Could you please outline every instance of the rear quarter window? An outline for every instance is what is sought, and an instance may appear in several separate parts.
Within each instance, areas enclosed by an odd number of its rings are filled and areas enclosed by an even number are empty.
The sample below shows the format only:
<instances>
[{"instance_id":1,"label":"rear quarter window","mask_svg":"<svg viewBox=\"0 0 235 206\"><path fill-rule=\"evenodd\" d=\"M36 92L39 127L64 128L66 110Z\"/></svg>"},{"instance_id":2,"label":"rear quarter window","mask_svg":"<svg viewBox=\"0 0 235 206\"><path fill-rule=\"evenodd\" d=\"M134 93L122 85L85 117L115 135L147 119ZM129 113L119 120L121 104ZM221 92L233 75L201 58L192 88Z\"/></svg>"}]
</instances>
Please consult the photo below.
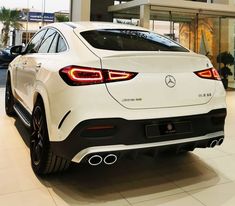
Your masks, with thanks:
<instances>
[{"instance_id":1,"label":"rear quarter window","mask_svg":"<svg viewBox=\"0 0 235 206\"><path fill-rule=\"evenodd\" d=\"M94 30L82 32L80 33L85 40L92 46L98 49L108 50L123 51L162 51L185 52L190 52L188 50L177 43L165 37L152 32L137 30L115 29L106 29L102 30Z\"/></svg>"}]
</instances>

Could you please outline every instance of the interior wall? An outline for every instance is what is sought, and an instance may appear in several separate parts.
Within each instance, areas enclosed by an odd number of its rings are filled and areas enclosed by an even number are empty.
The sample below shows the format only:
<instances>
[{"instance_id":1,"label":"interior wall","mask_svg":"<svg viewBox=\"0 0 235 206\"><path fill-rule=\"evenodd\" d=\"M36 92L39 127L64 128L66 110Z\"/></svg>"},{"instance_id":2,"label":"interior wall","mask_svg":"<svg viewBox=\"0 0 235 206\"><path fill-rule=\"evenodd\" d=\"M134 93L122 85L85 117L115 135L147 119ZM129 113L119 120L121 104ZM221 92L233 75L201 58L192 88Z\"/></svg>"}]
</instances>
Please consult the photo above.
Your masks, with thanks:
<instances>
[{"instance_id":1,"label":"interior wall","mask_svg":"<svg viewBox=\"0 0 235 206\"><path fill-rule=\"evenodd\" d=\"M108 12L108 6L114 5L114 0L70 0L71 4L70 11L70 20L73 21L102 21L111 22L113 21L113 17L111 13Z\"/></svg>"},{"instance_id":2,"label":"interior wall","mask_svg":"<svg viewBox=\"0 0 235 206\"><path fill-rule=\"evenodd\" d=\"M111 13L108 12L108 6L114 5L114 0L91 0L91 17L90 15L91 21L102 21L111 22L113 21L113 17Z\"/></svg>"},{"instance_id":3,"label":"interior wall","mask_svg":"<svg viewBox=\"0 0 235 206\"><path fill-rule=\"evenodd\" d=\"M91 0L70 0L71 4L70 11L70 20L73 21L90 21L90 14Z\"/></svg>"}]
</instances>

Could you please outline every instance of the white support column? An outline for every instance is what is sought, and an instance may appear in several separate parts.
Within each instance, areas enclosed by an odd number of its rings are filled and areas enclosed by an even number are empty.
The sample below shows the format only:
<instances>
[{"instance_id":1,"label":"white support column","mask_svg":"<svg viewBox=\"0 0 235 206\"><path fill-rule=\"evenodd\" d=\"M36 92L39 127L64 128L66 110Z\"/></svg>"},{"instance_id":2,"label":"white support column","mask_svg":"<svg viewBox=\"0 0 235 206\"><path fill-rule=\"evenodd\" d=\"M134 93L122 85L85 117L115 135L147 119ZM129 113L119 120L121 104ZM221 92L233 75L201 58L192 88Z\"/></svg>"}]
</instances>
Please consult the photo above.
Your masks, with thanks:
<instances>
[{"instance_id":1,"label":"white support column","mask_svg":"<svg viewBox=\"0 0 235 206\"><path fill-rule=\"evenodd\" d=\"M149 29L150 25L150 5L141 5L140 8L140 26L145 28Z\"/></svg>"},{"instance_id":2,"label":"white support column","mask_svg":"<svg viewBox=\"0 0 235 206\"><path fill-rule=\"evenodd\" d=\"M91 5L91 0L70 0L71 4L70 2L70 21L90 21Z\"/></svg>"}]
</instances>

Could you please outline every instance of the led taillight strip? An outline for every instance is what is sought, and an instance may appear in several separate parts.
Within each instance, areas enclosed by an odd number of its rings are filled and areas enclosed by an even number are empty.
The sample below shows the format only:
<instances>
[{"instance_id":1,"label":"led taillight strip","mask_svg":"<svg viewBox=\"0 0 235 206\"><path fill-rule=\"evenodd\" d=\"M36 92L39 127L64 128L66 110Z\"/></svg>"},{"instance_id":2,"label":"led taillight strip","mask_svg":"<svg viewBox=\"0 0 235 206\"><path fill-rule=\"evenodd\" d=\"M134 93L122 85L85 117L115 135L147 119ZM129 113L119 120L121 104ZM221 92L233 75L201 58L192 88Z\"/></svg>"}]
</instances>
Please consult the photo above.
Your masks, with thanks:
<instances>
[{"instance_id":1,"label":"led taillight strip","mask_svg":"<svg viewBox=\"0 0 235 206\"><path fill-rule=\"evenodd\" d=\"M133 78L138 74L134 72L132 72L120 71L103 69L89 68L85 67L73 66L69 66L64 68L63 68L59 71L60 75L64 81L68 84L72 86L85 85L93 84L106 83L112 82L129 80Z\"/></svg>"},{"instance_id":2,"label":"led taillight strip","mask_svg":"<svg viewBox=\"0 0 235 206\"><path fill-rule=\"evenodd\" d=\"M215 68L211 68L203 70L195 72L194 72L198 77L206 79L216 80L220 81L221 80L220 76L218 72Z\"/></svg>"},{"instance_id":3,"label":"led taillight strip","mask_svg":"<svg viewBox=\"0 0 235 206\"><path fill-rule=\"evenodd\" d=\"M102 83L103 79L102 73L101 71L85 69L79 68L81 69L73 68L71 69L69 69L68 74L71 80L84 82L101 81Z\"/></svg>"},{"instance_id":4,"label":"led taillight strip","mask_svg":"<svg viewBox=\"0 0 235 206\"><path fill-rule=\"evenodd\" d=\"M108 71L109 79L110 80L112 81L115 80L129 79L131 77L132 73L122 72L112 71Z\"/></svg>"}]
</instances>

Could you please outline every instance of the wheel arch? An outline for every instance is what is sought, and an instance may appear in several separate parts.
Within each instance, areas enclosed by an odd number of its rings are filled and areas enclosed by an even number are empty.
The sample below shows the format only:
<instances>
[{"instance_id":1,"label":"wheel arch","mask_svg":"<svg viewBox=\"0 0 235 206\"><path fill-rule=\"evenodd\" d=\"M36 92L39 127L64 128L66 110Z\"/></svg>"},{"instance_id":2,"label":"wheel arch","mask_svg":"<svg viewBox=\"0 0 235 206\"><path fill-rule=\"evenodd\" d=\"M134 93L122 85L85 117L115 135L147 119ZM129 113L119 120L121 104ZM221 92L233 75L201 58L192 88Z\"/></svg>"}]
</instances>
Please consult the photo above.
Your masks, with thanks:
<instances>
[{"instance_id":1,"label":"wheel arch","mask_svg":"<svg viewBox=\"0 0 235 206\"><path fill-rule=\"evenodd\" d=\"M37 99L41 99L43 103L45 111L45 113L47 124L49 139L51 142L53 135L53 130L54 132L51 119L50 105L47 91L46 90L42 85L38 84L35 89L35 91L33 95L33 106L39 100Z\"/></svg>"}]
</instances>

